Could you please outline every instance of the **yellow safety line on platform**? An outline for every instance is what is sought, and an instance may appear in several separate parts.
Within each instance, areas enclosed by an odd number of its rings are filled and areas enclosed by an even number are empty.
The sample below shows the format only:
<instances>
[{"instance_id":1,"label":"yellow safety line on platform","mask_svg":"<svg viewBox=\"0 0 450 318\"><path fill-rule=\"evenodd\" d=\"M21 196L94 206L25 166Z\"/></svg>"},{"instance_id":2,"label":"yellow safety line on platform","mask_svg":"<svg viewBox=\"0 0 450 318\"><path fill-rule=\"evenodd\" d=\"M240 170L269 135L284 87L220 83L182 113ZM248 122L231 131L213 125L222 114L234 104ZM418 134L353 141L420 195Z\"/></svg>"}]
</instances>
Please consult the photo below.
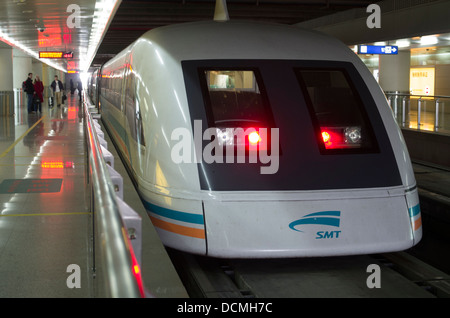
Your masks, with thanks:
<instances>
[{"instance_id":1,"label":"yellow safety line on platform","mask_svg":"<svg viewBox=\"0 0 450 318\"><path fill-rule=\"evenodd\" d=\"M47 116L45 115L42 117L32 126L21 136L9 147L1 154L0 153L0 158L4 157L8 152L14 148L17 144L21 140L40 122Z\"/></svg>"},{"instance_id":2,"label":"yellow safety line on platform","mask_svg":"<svg viewBox=\"0 0 450 318\"><path fill-rule=\"evenodd\" d=\"M26 216L44 216L63 215L85 215L92 214L92 212L70 212L68 213L38 213L20 214L1 214L0 217Z\"/></svg>"}]
</instances>

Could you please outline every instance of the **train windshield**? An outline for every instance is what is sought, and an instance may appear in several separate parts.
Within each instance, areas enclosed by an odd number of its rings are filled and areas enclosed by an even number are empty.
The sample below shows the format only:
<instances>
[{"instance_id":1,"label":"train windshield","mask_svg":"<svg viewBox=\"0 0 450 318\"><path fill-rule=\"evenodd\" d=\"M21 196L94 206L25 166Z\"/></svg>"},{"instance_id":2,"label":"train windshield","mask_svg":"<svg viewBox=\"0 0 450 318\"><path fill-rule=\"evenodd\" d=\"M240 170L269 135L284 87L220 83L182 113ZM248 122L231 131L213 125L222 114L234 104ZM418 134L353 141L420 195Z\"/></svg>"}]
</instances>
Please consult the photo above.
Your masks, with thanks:
<instances>
[{"instance_id":1,"label":"train windshield","mask_svg":"<svg viewBox=\"0 0 450 318\"><path fill-rule=\"evenodd\" d=\"M345 189L372 188L401 185L402 183L391 143L379 112L377 104L366 82L372 80L359 72L353 63L341 61L293 60L224 59L220 60L192 60L182 61L182 65L192 129L197 143L195 147L199 178L201 189L223 191ZM250 128L243 138L238 134L242 129Z\"/></svg>"},{"instance_id":2,"label":"train windshield","mask_svg":"<svg viewBox=\"0 0 450 318\"><path fill-rule=\"evenodd\" d=\"M376 151L376 145L366 112L364 110L364 106L358 94L350 83L347 75L344 70L308 69L296 69L297 76L302 87L308 107L317 131L320 148L322 153L349 152L371 152Z\"/></svg>"},{"instance_id":3,"label":"train windshield","mask_svg":"<svg viewBox=\"0 0 450 318\"><path fill-rule=\"evenodd\" d=\"M261 128L267 129L272 126L273 121L270 109L258 71L247 69L240 70L232 69L206 69L202 71L204 87L207 91L206 106L205 110L208 118L208 127L215 127L218 140L220 145L225 146L232 146L259 144L260 138ZM236 133L236 129L242 129L243 135L239 137ZM244 136L247 131L247 137Z\"/></svg>"},{"instance_id":4,"label":"train windshield","mask_svg":"<svg viewBox=\"0 0 450 318\"><path fill-rule=\"evenodd\" d=\"M205 70L204 73L208 89L210 107L207 108L210 116L210 123L215 127L244 127L266 125L270 120L269 110L265 99L260 90L254 71L250 70Z\"/></svg>"}]
</instances>

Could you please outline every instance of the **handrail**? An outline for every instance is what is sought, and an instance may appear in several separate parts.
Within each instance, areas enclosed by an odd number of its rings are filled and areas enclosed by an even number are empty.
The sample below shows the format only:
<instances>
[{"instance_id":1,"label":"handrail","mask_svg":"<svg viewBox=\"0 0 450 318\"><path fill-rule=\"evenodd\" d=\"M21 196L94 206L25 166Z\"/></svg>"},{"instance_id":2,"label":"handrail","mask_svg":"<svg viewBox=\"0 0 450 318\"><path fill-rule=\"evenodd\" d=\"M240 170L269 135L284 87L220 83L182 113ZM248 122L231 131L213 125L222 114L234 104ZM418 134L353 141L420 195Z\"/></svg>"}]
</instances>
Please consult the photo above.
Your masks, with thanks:
<instances>
[{"instance_id":1,"label":"handrail","mask_svg":"<svg viewBox=\"0 0 450 318\"><path fill-rule=\"evenodd\" d=\"M422 109L427 101L434 102L435 108L433 116L434 116L433 129L436 132L444 130L448 130L448 127L443 127L443 122L441 119L443 115L446 101L447 103L446 98L450 100L450 96L438 95L416 95L408 93L404 93L397 91L386 91L385 94L387 100L393 112L394 117L404 128L407 122L407 107L409 112L409 106L414 97L417 98L417 129L421 131L422 121ZM399 114L399 100L401 103L401 119L397 118Z\"/></svg>"},{"instance_id":2,"label":"handrail","mask_svg":"<svg viewBox=\"0 0 450 318\"><path fill-rule=\"evenodd\" d=\"M127 230L121 217L116 197L111 181L109 173L100 151L100 145L94 127L92 118L85 97L82 105L84 109L89 159L89 175L93 196L95 222L99 240L100 252L104 268L103 270L105 281L107 297L133 298L144 297L143 285L140 275L136 277L132 270L136 266L136 262L131 244L127 235Z\"/></svg>"},{"instance_id":3,"label":"handrail","mask_svg":"<svg viewBox=\"0 0 450 318\"><path fill-rule=\"evenodd\" d=\"M450 96L438 95L419 95L407 93L404 93L387 91L386 90L385 95L403 96L418 97L435 98L449 98L450 100Z\"/></svg>"}]
</instances>

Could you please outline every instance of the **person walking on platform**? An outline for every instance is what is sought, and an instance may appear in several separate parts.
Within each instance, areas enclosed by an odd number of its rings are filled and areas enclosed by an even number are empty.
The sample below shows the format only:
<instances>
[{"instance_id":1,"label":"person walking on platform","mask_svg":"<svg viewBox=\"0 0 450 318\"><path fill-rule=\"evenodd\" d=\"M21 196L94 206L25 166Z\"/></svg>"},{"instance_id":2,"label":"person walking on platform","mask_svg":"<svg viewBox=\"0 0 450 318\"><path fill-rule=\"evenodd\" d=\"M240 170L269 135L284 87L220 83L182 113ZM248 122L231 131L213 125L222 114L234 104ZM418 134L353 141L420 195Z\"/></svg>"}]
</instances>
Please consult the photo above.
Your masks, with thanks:
<instances>
[{"instance_id":1,"label":"person walking on platform","mask_svg":"<svg viewBox=\"0 0 450 318\"><path fill-rule=\"evenodd\" d=\"M54 80L51 85L54 95L55 99L54 103L56 103L59 108L62 102L62 93L64 90L64 88L62 82L58 80L58 76L55 75Z\"/></svg>"},{"instance_id":2,"label":"person walking on platform","mask_svg":"<svg viewBox=\"0 0 450 318\"><path fill-rule=\"evenodd\" d=\"M29 73L28 76L27 80L23 83L24 90L27 94L28 101L27 106L28 113L34 113L33 99L35 91L34 88L32 80L32 73Z\"/></svg>"},{"instance_id":3,"label":"person walking on platform","mask_svg":"<svg viewBox=\"0 0 450 318\"><path fill-rule=\"evenodd\" d=\"M73 85L73 81L74 80L70 79L70 87L71 95L73 95L75 90L74 83Z\"/></svg>"},{"instance_id":4,"label":"person walking on platform","mask_svg":"<svg viewBox=\"0 0 450 318\"><path fill-rule=\"evenodd\" d=\"M77 86L79 98L80 100L82 99L81 95L82 93L82 88L83 90L82 85L82 84L81 80L78 80Z\"/></svg>"},{"instance_id":5,"label":"person walking on platform","mask_svg":"<svg viewBox=\"0 0 450 318\"><path fill-rule=\"evenodd\" d=\"M42 112L41 107L43 100L43 94L44 88L43 84L38 75L36 75L34 83L34 88L36 95L36 111Z\"/></svg>"}]
</instances>

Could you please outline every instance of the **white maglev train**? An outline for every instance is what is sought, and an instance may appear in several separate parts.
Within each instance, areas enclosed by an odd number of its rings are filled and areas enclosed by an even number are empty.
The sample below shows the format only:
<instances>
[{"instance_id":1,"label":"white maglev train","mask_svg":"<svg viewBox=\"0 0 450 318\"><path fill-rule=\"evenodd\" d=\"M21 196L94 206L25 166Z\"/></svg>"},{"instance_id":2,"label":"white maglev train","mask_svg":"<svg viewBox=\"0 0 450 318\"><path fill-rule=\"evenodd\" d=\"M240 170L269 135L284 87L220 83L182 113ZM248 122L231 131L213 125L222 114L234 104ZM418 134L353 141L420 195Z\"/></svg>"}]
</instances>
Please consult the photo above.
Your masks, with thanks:
<instances>
[{"instance_id":1,"label":"white maglev train","mask_svg":"<svg viewBox=\"0 0 450 318\"><path fill-rule=\"evenodd\" d=\"M206 21L157 28L146 33L102 67L91 80L95 87L102 119L131 173L149 215L165 246L197 254L228 258L266 258L350 255L404 250L416 245L422 236L421 217L416 183L406 145L382 91L372 75L356 54L339 41L322 34L284 25L231 21L224 22ZM257 138L234 134L239 128L257 132ZM238 147L246 151L238 162ZM267 156L256 156L256 162L249 159L254 152ZM230 160L220 160L221 153Z\"/></svg>"}]
</instances>

